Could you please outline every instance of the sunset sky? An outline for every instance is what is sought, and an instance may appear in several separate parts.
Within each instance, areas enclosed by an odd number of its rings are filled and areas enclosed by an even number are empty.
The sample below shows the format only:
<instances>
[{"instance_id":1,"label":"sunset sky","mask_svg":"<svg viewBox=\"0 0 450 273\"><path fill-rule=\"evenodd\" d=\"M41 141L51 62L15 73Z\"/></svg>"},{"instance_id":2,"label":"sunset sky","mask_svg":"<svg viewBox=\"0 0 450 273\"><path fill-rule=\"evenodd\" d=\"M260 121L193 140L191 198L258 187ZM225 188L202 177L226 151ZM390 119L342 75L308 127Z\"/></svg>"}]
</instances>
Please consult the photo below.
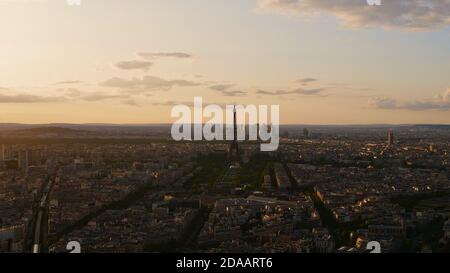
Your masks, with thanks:
<instances>
[{"instance_id":1,"label":"sunset sky","mask_svg":"<svg viewBox=\"0 0 450 273\"><path fill-rule=\"evenodd\" d=\"M205 103L230 104L280 104L280 123L295 124L450 123L450 0L384 0L382 6L368 6L365 0L81 0L81 6L68 6L65 0L0 0L0 122L41 123L63 122L72 123L173 123L170 113L172 105L192 103L194 96L202 96Z\"/></svg>"}]
</instances>

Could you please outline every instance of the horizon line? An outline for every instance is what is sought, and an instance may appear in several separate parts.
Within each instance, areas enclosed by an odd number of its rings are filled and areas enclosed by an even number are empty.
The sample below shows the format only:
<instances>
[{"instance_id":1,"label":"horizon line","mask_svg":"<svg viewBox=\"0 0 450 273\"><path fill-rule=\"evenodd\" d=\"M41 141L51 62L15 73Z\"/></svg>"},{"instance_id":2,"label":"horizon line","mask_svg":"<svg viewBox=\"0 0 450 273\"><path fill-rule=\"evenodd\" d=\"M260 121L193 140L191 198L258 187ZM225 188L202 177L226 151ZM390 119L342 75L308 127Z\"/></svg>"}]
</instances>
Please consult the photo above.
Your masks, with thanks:
<instances>
[{"instance_id":1,"label":"horizon line","mask_svg":"<svg viewBox=\"0 0 450 273\"><path fill-rule=\"evenodd\" d=\"M40 126L44 126L67 125L83 125L87 126L91 125L96 125L100 126L103 125L126 126L170 126L174 123L107 123L103 122L83 123L54 122L42 123L31 123L9 122L0 122L0 126L9 125L17 125ZM450 126L450 123L345 123L325 124L291 123L280 123L279 126L418 126L422 125L445 126ZM245 123L245 125L257 125L256 123L250 124ZM189 123L193 125L197 123ZM240 122L239 125L243 125Z\"/></svg>"}]
</instances>

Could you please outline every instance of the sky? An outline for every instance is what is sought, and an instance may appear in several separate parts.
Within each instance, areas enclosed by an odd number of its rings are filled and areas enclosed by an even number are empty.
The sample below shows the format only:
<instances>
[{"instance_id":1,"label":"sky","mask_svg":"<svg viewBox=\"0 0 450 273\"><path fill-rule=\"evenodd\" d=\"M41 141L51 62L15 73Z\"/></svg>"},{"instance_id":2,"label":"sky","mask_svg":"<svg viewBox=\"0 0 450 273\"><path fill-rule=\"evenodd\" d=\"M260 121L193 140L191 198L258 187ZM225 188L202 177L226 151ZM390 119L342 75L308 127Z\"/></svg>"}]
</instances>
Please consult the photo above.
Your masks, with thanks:
<instances>
[{"instance_id":1,"label":"sky","mask_svg":"<svg viewBox=\"0 0 450 273\"><path fill-rule=\"evenodd\" d=\"M202 96L205 104L231 104L280 105L280 124L381 124L450 123L450 0L382 0L382 6L368 6L365 0L82 0L79 6L68 5L66 0L0 0L0 123L171 123L176 119L170 116L173 105L192 104L195 96Z\"/></svg>"}]
</instances>

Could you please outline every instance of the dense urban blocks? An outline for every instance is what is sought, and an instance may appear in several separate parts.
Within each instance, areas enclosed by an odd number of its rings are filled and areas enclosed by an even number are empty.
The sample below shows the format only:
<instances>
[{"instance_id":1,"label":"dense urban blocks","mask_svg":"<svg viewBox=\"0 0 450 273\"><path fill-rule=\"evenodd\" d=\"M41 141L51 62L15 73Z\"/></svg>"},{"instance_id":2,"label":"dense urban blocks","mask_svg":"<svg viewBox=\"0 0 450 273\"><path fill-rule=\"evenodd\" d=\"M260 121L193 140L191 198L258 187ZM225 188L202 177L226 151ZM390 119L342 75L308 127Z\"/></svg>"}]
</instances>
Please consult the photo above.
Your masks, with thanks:
<instances>
[{"instance_id":1,"label":"dense urban blocks","mask_svg":"<svg viewBox=\"0 0 450 273\"><path fill-rule=\"evenodd\" d=\"M136 129L131 139L129 129L119 130L112 140L99 135L59 129L21 131L19 138L12 133L2 141L0 157L0 246L2 252L68 252L68 243L79 242L81 252L155 252L272 253L276 252L303 253L367 252L374 251L371 246L376 244L381 252L449 252L450 185L449 180L449 131L440 127L323 127L281 126L281 147L275 152L261 152L257 142L247 141L179 142L167 140L171 129L167 126ZM230 148L238 144L237 154L239 162L230 161ZM57 137L47 132L59 132Z\"/></svg>"}]
</instances>

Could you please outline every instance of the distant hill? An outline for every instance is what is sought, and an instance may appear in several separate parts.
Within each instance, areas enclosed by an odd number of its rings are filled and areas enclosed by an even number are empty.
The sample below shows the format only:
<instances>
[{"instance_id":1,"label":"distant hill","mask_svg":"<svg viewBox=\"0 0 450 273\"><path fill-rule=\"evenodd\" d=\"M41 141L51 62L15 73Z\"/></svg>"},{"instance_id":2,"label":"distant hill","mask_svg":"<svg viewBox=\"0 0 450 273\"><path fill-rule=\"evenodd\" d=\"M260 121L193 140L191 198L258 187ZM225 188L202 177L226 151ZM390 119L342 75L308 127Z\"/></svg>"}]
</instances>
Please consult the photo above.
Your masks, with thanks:
<instances>
[{"instance_id":1,"label":"distant hill","mask_svg":"<svg viewBox=\"0 0 450 273\"><path fill-rule=\"evenodd\" d=\"M83 130L78 130L69 128L55 127L39 127L35 128L31 128L14 130L8 131L3 133L4 136L15 137L34 137L38 138L53 137L82 137L91 136L95 134L94 132Z\"/></svg>"},{"instance_id":2,"label":"distant hill","mask_svg":"<svg viewBox=\"0 0 450 273\"><path fill-rule=\"evenodd\" d=\"M418 125L413 126L417 128L428 129L433 129L446 130L450 130L450 125L439 124L433 125L429 125L425 124L421 125L420 124Z\"/></svg>"},{"instance_id":3,"label":"distant hill","mask_svg":"<svg viewBox=\"0 0 450 273\"><path fill-rule=\"evenodd\" d=\"M0 136L7 137L32 137L33 132L42 135L51 133L55 137L89 137L93 136L98 137L162 137L167 137L170 133L171 124L104 124L100 123L80 124L59 123L43 124L30 124L8 123L0 123Z\"/></svg>"}]
</instances>

